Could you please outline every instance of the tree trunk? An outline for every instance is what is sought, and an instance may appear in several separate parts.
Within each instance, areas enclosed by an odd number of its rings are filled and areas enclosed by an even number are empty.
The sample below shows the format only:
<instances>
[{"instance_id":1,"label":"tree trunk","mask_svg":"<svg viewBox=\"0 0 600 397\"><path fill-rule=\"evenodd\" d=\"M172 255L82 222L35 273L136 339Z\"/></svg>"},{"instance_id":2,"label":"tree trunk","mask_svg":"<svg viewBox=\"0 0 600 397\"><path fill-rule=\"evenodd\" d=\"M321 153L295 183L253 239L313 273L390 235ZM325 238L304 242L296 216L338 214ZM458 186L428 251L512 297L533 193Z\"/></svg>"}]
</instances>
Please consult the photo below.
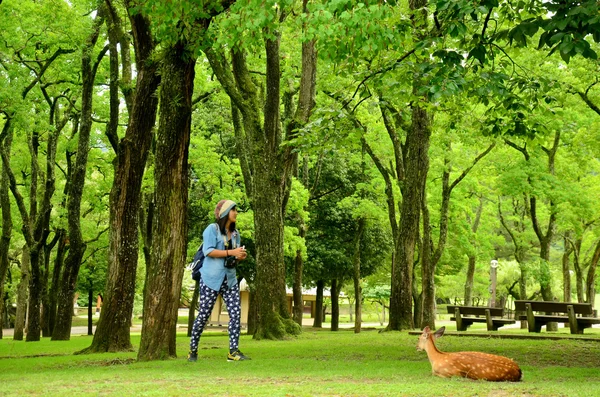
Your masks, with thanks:
<instances>
[{"instance_id":1,"label":"tree trunk","mask_svg":"<svg viewBox=\"0 0 600 397\"><path fill-rule=\"evenodd\" d=\"M584 277L580 262L580 255L582 240L581 236L572 244L574 256L573 264L575 272L576 280L576 286L577 302L581 303L585 302L584 291L583 287L584 283Z\"/></svg>"},{"instance_id":2,"label":"tree trunk","mask_svg":"<svg viewBox=\"0 0 600 397\"><path fill-rule=\"evenodd\" d=\"M8 177L9 187L16 201L22 220L22 233L29 251L29 264L31 268L31 277L29 281L28 322L26 341L40 341L40 329L42 282L42 275L40 269L40 258L44 256L40 252L43 248L49 232L49 224L51 208L51 199L54 192L54 158L56 146L57 131L48 135L48 140L46 161L47 165L45 185L42 202L38 214L37 195L37 177L39 173L38 158L38 148L39 144L37 132L32 133L29 143L29 148L31 156L31 182L29 196L29 214L26 207L25 201L18 188L15 177L10 167L10 161L5 151L0 152L3 164L3 168Z\"/></svg>"},{"instance_id":3,"label":"tree trunk","mask_svg":"<svg viewBox=\"0 0 600 397\"><path fill-rule=\"evenodd\" d=\"M354 333L360 333L362 321L362 298L361 275L361 260L360 255L361 251L360 248L362 236L366 225L366 219L361 217L358 221L358 229L354 237L353 269L353 274L355 297L355 320Z\"/></svg>"},{"instance_id":4,"label":"tree trunk","mask_svg":"<svg viewBox=\"0 0 600 397\"><path fill-rule=\"evenodd\" d=\"M414 103L412 111L412 128L406 142L407 149L406 164L406 177L401 208L401 218L399 234L399 240L396 250L397 259L396 266L393 270L390 303L390 319L387 329L392 330L414 329L412 310L412 275L415 246L419 232L419 225L422 199L424 191L429 161L428 156L429 142L431 133L430 118L425 109Z\"/></svg>"},{"instance_id":5,"label":"tree trunk","mask_svg":"<svg viewBox=\"0 0 600 397\"><path fill-rule=\"evenodd\" d=\"M442 201L440 209L439 234L438 243L434 252L433 237L431 233L428 207L425 192L423 195L423 251L421 260L422 264L423 302L423 323L421 327L429 326L435 330L435 274L437 265L440 260L445 249L448 231L448 218L451 195L454 188L466 177L473 167L495 147L495 143L493 143L484 151L475 158L471 166L467 168L452 182L450 182L450 173L452 169L450 155L451 157L451 144L448 143L448 153L445 159L445 165L442 177ZM477 231L482 208L482 202L480 199L480 203L477 216L472 229L474 233Z\"/></svg>"},{"instance_id":6,"label":"tree trunk","mask_svg":"<svg viewBox=\"0 0 600 397\"><path fill-rule=\"evenodd\" d=\"M67 202L67 216L69 243L69 251L64 263L63 273L59 283L57 312L55 326L52 336L52 340L70 340L73 311L73 303L77 279L82 260L87 246L83 240L80 221L81 215L81 202L86 179L87 165L92 125L92 111L94 88L94 82L99 60L95 64L92 60L92 54L100 33L100 29L104 22L105 7L101 6L94 21L94 25L87 40L87 45L83 48L81 61L82 67L82 100L78 141L77 148L77 154L72 172Z\"/></svg>"},{"instance_id":7,"label":"tree trunk","mask_svg":"<svg viewBox=\"0 0 600 397\"><path fill-rule=\"evenodd\" d=\"M58 298L58 292L60 281L60 277L63 267L64 259L67 248L67 237L65 229L60 229L56 231L58 238L58 244L56 256L54 262L52 277L50 288L48 309L49 313L49 326L53 334L56 321L57 308Z\"/></svg>"},{"instance_id":8,"label":"tree trunk","mask_svg":"<svg viewBox=\"0 0 600 397\"><path fill-rule=\"evenodd\" d=\"M294 266L293 296L293 321L302 327L304 304L302 290L303 259L300 250L298 250L295 257ZM303 232L299 237L304 238ZM301 230L303 230L303 225L301 225Z\"/></svg>"},{"instance_id":9,"label":"tree trunk","mask_svg":"<svg viewBox=\"0 0 600 397\"><path fill-rule=\"evenodd\" d=\"M39 252L39 248L35 247L29 251L31 271L30 275L28 304L27 313L28 313L26 341L39 341L41 337L41 274L39 264L40 255Z\"/></svg>"},{"instance_id":10,"label":"tree trunk","mask_svg":"<svg viewBox=\"0 0 600 397\"><path fill-rule=\"evenodd\" d=\"M60 237L59 231L56 231L54 237L50 243L45 245L43 250L44 254L43 262L44 264L44 270L42 300L42 335L46 337L52 336L53 326L53 318L55 314L51 305L51 298L52 288L48 284L50 272L50 262L51 252L61 236Z\"/></svg>"},{"instance_id":11,"label":"tree trunk","mask_svg":"<svg viewBox=\"0 0 600 397\"><path fill-rule=\"evenodd\" d=\"M332 279L331 284L330 296L331 302L331 331L339 331L339 316L340 312L339 307L339 285L338 279ZM325 317L325 314L322 310L322 316Z\"/></svg>"},{"instance_id":12,"label":"tree trunk","mask_svg":"<svg viewBox=\"0 0 600 397\"><path fill-rule=\"evenodd\" d=\"M323 292L325 284L323 280L318 280L317 283L316 290L315 311L313 325L314 328L322 328L323 316L322 314L323 310Z\"/></svg>"},{"instance_id":13,"label":"tree trunk","mask_svg":"<svg viewBox=\"0 0 600 397\"><path fill-rule=\"evenodd\" d=\"M92 337L93 333L93 289L90 288L88 291L88 331L87 335Z\"/></svg>"},{"instance_id":14,"label":"tree trunk","mask_svg":"<svg viewBox=\"0 0 600 397\"><path fill-rule=\"evenodd\" d=\"M151 260L147 265L144 304L144 311L142 331L138 360L144 361L176 357L176 330L182 280L186 260L187 234L188 168L188 155L191 127L192 98L194 83L194 70L196 58L187 53L184 43L180 43L167 51L161 70L162 82L160 93L160 119L156 142L155 173L155 219L153 223Z\"/></svg>"},{"instance_id":15,"label":"tree trunk","mask_svg":"<svg viewBox=\"0 0 600 397\"><path fill-rule=\"evenodd\" d=\"M571 302L571 284L570 263L569 259L572 249L566 249L569 245L566 236L563 240L565 249L562 256L562 261L563 283L563 302Z\"/></svg>"},{"instance_id":16,"label":"tree trunk","mask_svg":"<svg viewBox=\"0 0 600 397\"><path fill-rule=\"evenodd\" d=\"M406 152L404 158L405 179L402 191L403 199L401 206L400 226L395 251L396 261L392 271L389 324L387 330L401 330L414 328L412 306L412 287L414 252L419 230L422 199L424 193L429 163L428 152L431 133L431 117L428 113L425 106L421 106L420 101L426 102L425 98L421 97L412 102L412 123L406 139ZM427 11L424 7L428 4L426 0L410 0L409 5L412 12L413 34L416 40L424 39L427 34ZM415 77L413 81L413 94L417 95L422 83L419 77Z\"/></svg>"},{"instance_id":17,"label":"tree trunk","mask_svg":"<svg viewBox=\"0 0 600 397\"><path fill-rule=\"evenodd\" d=\"M280 147L283 140L280 113L281 76L280 61L280 31L265 31L266 69L265 83L266 93L263 105L258 96L259 91L247 66L244 52L239 48L232 49L232 67L230 67L222 54L211 49L206 50L206 55L214 72L233 103L234 124L238 122L237 113L241 114L244 135L237 147L243 171L247 193L250 197L254 213L256 251L256 288L257 320L254 338L280 339L287 335L301 333L301 328L292 320L287 308L285 288L285 270L283 258L283 222L291 187L291 172L298 156L292 145ZM295 119L300 122L307 121L314 103L316 59L314 42L303 43L302 58L302 75L300 83L298 110ZM290 127L287 138L293 138L295 126ZM235 128L237 137L242 128ZM306 0L303 5L306 13Z\"/></svg>"},{"instance_id":18,"label":"tree trunk","mask_svg":"<svg viewBox=\"0 0 600 397\"><path fill-rule=\"evenodd\" d=\"M51 337L51 330L49 326L49 293L48 289L49 271L49 258L51 250L50 246L46 245L40 249L41 259L40 257L41 277L41 332L43 337Z\"/></svg>"},{"instance_id":19,"label":"tree trunk","mask_svg":"<svg viewBox=\"0 0 600 397\"><path fill-rule=\"evenodd\" d=\"M435 264L432 255L432 246L430 224L430 216L426 196L427 195L423 194L421 203L423 219L423 234L421 258L422 286L422 310L423 308L422 322L415 324L421 329L428 325L431 329L436 329L435 322L435 287L434 283L435 271ZM442 217L444 215L441 209Z\"/></svg>"},{"instance_id":20,"label":"tree trunk","mask_svg":"<svg viewBox=\"0 0 600 397\"><path fill-rule=\"evenodd\" d=\"M302 291L303 264L304 264L301 251L299 249L296 253L294 264L293 296L293 320L300 326L302 326L304 307L304 303ZM302 219L300 220L299 231L299 238L305 239L307 226Z\"/></svg>"},{"instance_id":21,"label":"tree trunk","mask_svg":"<svg viewBox=\"0 0 600 397\"><path fill-rule=\"evenodd\" d=\"M9 186L8 173L3 163L0 174L0 203L2 223L2 233L0 239L0 300L4 301L4 288L5 278L10 264L8 254L12 233L12 219L9 192ZM0 151L3 151L10 160L10 154L12 142L12 135L11 122L7 119L3 127L2 135L4 139L0 141ZM3 320L5 316L4 315L6 309L0 301L0 340L3 336L2 331L4 324Z\"/></svg>"},{"instance_id":22,"label":"tree trunk","mask_svg":"<svg viewBox=\"0 0 600 397\"><path fill-rule=\"evenodd\" d=\"M152 137L152 130L155 124L157 105L156 91L160 80L158 73L158 64L149 58L154 48L149 21L140 14L130 15L136 51L136 64L138 69L135 98L126 133L118 146L115 175L110 196L110 238L108 273L103 306L94 337L92 345L80 353L127 351L133 350L130 338L130 329L135 289L138 253L138 227L139 207L141 203L141 184Z\"/></svg>"},{"instance_id":23,"label":"tree trunk","mask_svg":"<svg viewBox=\"0 0 600 397\"><path fill-rule=\"evenodd\" d=\"M595 289L595 273L598 263L600 260L600 239L596 245L592 259L589 266L587 278L586 282L587 298L586 302L592 304L593 307L595 304L595 298L596 294Z\"/></svg>"},{"instance_id":24,"label":"tree trunk","mask_svg":"<svg viewBox=\"0 0 600 397\"><path fill-rule=\"evenodd\" d=\"M474 276L476 264L476 259L475 255L468 255L468 264L467 273L465 285L464 305L468 306L472 306L472 292L473 288Z\"/></svg>"},{"instance_id":25,"label":"tree trunk","mask_svg":"<svg viewBox=\"0 0 600 397\"><path fill-rule=\"evenodd\" d=\"M189 305L188 318L188 324L187 337L191 337L192 332L193 324L195 320L196 308L198 304L199 296L199 281L195 281L195 283L193 295ZM250 312L247 319L250 320Z\"/></svg>"},{"instance_id":26,"label":"tree trunk","mask_svg":"<svg viewBox=\"0 0 600 397\"><path fill-rule=\"evenodd\" d=\"M541 288L541 293L544 301L554 301L554 296L551 289L551 284L552 278L549 265L550 257L550 238L547 238L541 241L540 255L541 259L540 264L540 275L539 280ZM546 326L546 331L558 331L558 323L554 322L549 322ZM552 313L546 313L550 315Z\"/></svg>"},{"instance_id":27,"label":"tree trunk","mask_svg":"<svg viewBox=\"0 0 600 397\"><path fill-rule=\"evenodd\" d=\"M519 293L520 299L527 300L527 291L526 287L527 283L527 268L522 259L517 258L517 263L518 261L520 267L519 286ZM527 320L522 320L524 321L520 321L520 329L528 329L528 325ZM515 317L522 314L525 316L526 312L515 312Z\"/></svg>"},{"instance_id":28,"label":"tree trunk","mask_svg":"<svg viewBox=\"0 0 600 397\"><path fill-rule=\"evenodd\" d=\"M26 324L27 311L28 291L30 279L30 268L29 251L26 245L23 248L21 262L21 279L18 287L17 296L17 305L13 340L17 340L22 341Z\"/></svg>"},{"instance_id":29,"label":"tree trunk","mask_svg":"<svg viewBox=\"0 0 600 397\"><path fill-rule=\"evenodd\" d=\"M414 324L422 324L424 316L423 311L423 292L416 291L416 286L413 280L413 296L414 312L414 316L413 320Z\"/></svg>"},{"instance_id":30,"label":"tree trunk","mask_svg":"<svg viewBox=\"0 0 600 397\"><path fill-rule=\"evenodd\" d=\"M248 317L247 332L250 336L254 334L256 330L257 318L258 314L257 313L256 294L254 290L250 287L249 296L249 304Z\"/></svg>"},{"instance_id":31,"label":"tree trunk","mask_svg":"<svg viewBox=\"0 0 600 397\"><path fill-rule=\"evenodd\" d=\"M285 299L285 270L283 256L283 196L279 185L273 187L272 182L281 179L280 168L272 165L279 163L268 155L256 166L264 172L254 175L254 215L255 237L257 251L256 258L257 267L256 282L258 313L258 320L255 338L260 339L281 339L286 335L284 321L289 319Z\"/></svg>"}]
</instances>

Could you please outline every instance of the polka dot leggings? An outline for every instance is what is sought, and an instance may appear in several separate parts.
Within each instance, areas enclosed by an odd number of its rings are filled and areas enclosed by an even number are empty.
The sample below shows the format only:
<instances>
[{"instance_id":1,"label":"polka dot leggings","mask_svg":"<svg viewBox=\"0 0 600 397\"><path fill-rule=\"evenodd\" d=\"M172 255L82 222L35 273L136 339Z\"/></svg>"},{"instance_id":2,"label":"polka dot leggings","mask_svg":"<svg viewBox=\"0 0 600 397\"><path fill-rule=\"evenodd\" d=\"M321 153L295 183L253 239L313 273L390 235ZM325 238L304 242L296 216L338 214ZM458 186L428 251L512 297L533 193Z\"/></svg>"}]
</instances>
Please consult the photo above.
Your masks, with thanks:
<instances>
[{"instance_id":1,"label":"polka dot leggings","mask_svg":"<svg viewBox=\"0 0 600 397\"><path fill-rule=\"evenodd\" d=\"M200 284L200 291L199 312L193 325L190 346L190 352L197 352L199 343L200 337L209 318L219 294L221 295L226 305L230 320L228 328L230 347L230 351L234 351L238 349L241 326L240 324L241 310L240 301L239 284L232 288L228 288L227 279L225 279L218 292L206 286L201 279Z\"/></svg>"}]
</instances>

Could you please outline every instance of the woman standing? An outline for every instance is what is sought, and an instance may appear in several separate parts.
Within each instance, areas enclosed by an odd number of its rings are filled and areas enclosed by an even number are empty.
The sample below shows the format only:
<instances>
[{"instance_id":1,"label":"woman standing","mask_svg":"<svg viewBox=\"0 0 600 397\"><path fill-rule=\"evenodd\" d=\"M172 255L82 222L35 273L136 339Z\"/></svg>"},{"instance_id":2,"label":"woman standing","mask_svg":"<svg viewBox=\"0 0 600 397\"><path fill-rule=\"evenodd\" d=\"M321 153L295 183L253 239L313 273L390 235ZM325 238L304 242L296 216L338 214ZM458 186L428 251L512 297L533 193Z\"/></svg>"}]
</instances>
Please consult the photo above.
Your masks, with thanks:
<instances>
[{"instance_id":1,"label":"woman standing","mask_svg":"<svg viewBox=\"0 0 600 397\"><path fill-rule=\"evenodd\" d=\"M210 225L203 231L203 250L205 258L201 271L199 309L198 315L193 325L188 361L196 362L199 340L219 294L221 295L227 307L230 320L228 325L229 345L228 361L250 360L238 348L241 327L240 322L240 292L235 269L237 262L246 259L247 255L245 248L240 246L240 237L236 227L237 210L236 203L230 200L220 200L215 209L216 223Z\"/></svg>"}]
</instances>

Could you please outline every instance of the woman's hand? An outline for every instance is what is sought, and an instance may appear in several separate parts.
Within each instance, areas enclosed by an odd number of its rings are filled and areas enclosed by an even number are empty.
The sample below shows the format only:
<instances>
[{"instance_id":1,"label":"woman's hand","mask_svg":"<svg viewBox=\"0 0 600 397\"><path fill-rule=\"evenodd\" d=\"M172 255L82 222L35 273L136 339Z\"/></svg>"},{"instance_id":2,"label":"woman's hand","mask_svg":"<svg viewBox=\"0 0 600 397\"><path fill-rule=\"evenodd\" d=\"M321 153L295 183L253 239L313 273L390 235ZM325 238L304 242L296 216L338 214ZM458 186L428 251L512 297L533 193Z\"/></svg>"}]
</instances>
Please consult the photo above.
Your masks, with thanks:
<instances>
[{"instance_id":1,"label":"woman's hand","mask_svg":"<svg viewBox=\"0 0 600 397\"><path fill-rule=\"evenodd\" d=\"M244 246L240 247L239 247L233 250L229 250L230 255L235 256L236 259L238 260L242 260L246 259L247 255L247 254L246 250Z\"/></svg>"}]
</instances>

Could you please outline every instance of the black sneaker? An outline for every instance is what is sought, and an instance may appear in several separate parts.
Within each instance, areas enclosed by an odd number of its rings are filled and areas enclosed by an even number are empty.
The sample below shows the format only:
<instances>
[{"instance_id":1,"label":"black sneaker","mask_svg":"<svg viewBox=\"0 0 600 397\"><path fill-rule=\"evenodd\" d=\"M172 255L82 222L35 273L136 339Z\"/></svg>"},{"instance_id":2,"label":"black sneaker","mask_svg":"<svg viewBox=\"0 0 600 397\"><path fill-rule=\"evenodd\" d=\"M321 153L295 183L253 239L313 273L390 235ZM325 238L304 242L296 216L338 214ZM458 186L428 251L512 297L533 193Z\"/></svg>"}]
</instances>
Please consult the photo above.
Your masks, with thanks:
<instances>
[{"instance_id":1,"label":"black sneaker","mask_svg":"<svg viewBox=\"0 0 600 397\"><path fill-rule=\"evenodd\" d=\"M187 361L190 362L196 362L198 358L197 352L190 352L188 355Z\"/></svg>"},{"instance_id":2,"label":"black sneaker","mask_svg":"<svg viewBox=\"0 0 600 397\"><path fill-rule=\"evenodd\" d=\"M227 361L234 361L251 360L250 358L246 356L239 350L234 350L236 351L230 352L228 354Z\"/></svg>"}]
</instances>

